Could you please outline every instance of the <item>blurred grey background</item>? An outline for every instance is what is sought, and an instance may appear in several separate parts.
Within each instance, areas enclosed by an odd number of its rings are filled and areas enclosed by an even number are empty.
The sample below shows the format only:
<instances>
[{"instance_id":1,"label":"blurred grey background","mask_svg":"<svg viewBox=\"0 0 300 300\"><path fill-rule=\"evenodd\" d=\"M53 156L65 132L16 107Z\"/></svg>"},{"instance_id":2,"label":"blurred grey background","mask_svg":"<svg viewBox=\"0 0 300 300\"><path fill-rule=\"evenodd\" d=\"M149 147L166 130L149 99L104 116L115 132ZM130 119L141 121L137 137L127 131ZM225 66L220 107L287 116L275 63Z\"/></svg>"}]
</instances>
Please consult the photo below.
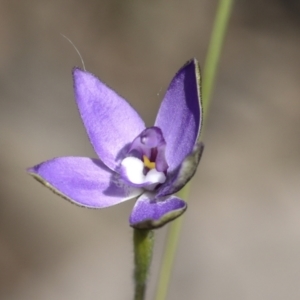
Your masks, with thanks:
<instances>
[{"instance_id":1,"label":"blurred grey background","mask_svg":"<svg viewBox=\"0 0 300 300\"><path fill-rule=\"evenodd\" d=\"M72 40L81 52L88 70L96 74L132 103L149 126L153 123L159 104L174 73L191 57L197 57L203 67L217 1L202 0L85 0L47 1L43 0L11 1L0 0L0 257L0 298L9 300L100 299L118 300L132 299L132 232L127 220L133 205L132 201L104 210L81 209L66 202L26 175L25 168L56 156L70 155L95 156L82 126L73 97L71 72L72 66L81 64L78 55L62 33ZM206 147L200 167L194 180L175 263L168 299L239 300L259 300L300 299L300 83L300 22L299 1L259 0L252 1L240 0L235 4L219 70L216 87L203 138ZM158 231L147 299L153 299L167 227Z\"/></svg>"}]
</instances>

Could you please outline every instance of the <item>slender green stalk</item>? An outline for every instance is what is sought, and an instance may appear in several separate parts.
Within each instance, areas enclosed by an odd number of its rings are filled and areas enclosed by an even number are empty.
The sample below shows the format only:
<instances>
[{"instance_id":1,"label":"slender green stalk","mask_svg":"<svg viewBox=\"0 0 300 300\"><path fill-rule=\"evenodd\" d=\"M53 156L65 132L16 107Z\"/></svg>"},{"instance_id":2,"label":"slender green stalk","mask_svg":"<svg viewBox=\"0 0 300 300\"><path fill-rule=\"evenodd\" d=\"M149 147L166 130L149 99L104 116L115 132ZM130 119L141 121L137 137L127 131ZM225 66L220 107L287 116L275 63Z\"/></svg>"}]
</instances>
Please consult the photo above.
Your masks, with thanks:
<instances>
[{"instance_id":1,"label":"slender green stalk","mask_svg":"<svg viewBox=\"0 0 300 300\"><path fill-rule=\"evenodd\" d=\"M202 87L203 107L205 112L207 112L211 98L215 82L216 75L221 53L222 51L224 40L228 26L234 0L219 0L219 4L218 6L214 24L209 45L205 62L204 69L204 77Z\"/></svg>"},{"instance_id":2,"label":"slender green stalk","mask_svg":"<svg viewBox=\"0 0 300 300\"><path fill-rule=\"evenodd\" d=\"M202 92L203 110L205 113L205 117L207 117L207 112L211 98L212 93L216 76L217 69L219 62L226 31L233 4L233 0L219 0L219 2L211 36L204 68L204 75L202 87ZM168 288L174 260L181 230L183 218L182 217L171 223L168 233L164 254L157 287L155 300L165 300L167 296ZM187 184L179 193L179 197L187 201L189 193L190 184Z\"/></svg>"},{"instance_id":3,"label":"slender green stalk","mask_svg":"<svg viewBox=\"0 0 300 300\"><path fill-rule=\"evenodd\" d=\"M154 234L152 230L144 230L134 229L134 234L133 238L134 246L134 258L135 268L134 273L135 287L135 291L134 300L144 300L145 298L146 287L149 270L151 263L153 249L154 239Z\"/></svg>"}]
</instances>

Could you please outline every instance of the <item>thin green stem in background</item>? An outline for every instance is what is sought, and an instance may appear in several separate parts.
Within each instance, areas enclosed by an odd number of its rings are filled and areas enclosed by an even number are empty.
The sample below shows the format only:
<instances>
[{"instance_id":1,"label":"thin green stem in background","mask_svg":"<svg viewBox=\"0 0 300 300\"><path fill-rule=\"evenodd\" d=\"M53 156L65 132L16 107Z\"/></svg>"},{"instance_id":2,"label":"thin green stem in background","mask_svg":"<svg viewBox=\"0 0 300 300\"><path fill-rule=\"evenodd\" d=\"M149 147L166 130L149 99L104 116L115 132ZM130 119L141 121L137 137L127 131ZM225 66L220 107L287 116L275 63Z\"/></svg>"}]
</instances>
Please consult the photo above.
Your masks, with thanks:
<instances>
[{"instance_id":1,"label":"thin green stem in background","mask_svg":"<svg viewBox=\"0 0 300 300\"><path fill-rule=\"evenodd\" d=\"M151 262L153 249L154 239L154 234L152 230L144 230L134 229L134 235L133 239L134 245L134 259L135 267L134 271L135 291L134 300L144 300L145 298L147 279Z\"/></svg>"},{"instance_id":2,"label":"thin green stem in background","mask_svg":"<svg viewBox=\"0 0 300 300\"><path fill-rule=\"evenodd\" d=\"M207 113L212 94L221 52L233 4L233 0L219 0L218 6L208 50L204 68L204 75L202 83L202 99L204 115L204 121L207 117ZM182 217L171 223L168 233L163 259L158 281L155 300L166 300L170 278L179 238L182 225L183 217ZM179 193L179 197L187 201L189 193L190 184L187 184Z\"/></svg>"},{"instance_id":3,"label":"thin green stem in background","mask_svg":"<svg viewBox=\"0 0 300 300\"><path fill-rule=\"evenodd\" d=\"M202 96L203 106L204 112L207 112L211 98L214 86L218 65L219 63L224 41L232 9L233 4L234 0L219 0L219 3L214 24L210 41L206 58L203 72L204 72L203 76L202 89Z\"/></svg>"}]
</instances>

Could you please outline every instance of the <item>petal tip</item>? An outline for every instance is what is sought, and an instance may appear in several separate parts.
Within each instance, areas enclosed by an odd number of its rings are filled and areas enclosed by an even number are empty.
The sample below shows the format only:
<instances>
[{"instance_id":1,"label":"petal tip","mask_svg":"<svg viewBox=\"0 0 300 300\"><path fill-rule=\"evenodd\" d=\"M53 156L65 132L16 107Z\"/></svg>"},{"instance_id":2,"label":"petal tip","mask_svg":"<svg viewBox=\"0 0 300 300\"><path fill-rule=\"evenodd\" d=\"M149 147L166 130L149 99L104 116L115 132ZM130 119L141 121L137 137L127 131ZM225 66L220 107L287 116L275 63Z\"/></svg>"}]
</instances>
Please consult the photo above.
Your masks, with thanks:
<instances>
[{"instance_id":1,"label":"petal tip","mask_svg":"<svg viewBox=\"0 0 300 300\"><path fill-rule=\"evenodd\" d=\"M32 167L26 168L26 172L30 175L37 175L38 173L38 169L40 165L39 163L38 165L36 165Z\"/></svg>"},{"instance_id":2,"label":"petal tip","mask_svg":"<svg viewBox=\"0 0 300 300\"><path fill-rule=\"evenodd\" d=\"M140 198L139 198L134 208L129 220L130 226L137 229L156 229L161 227L182 215L186 211L187 207L187 203L181 199L176 197L172 197L159 201L154 201L150 199L146 200L149 197L145 194Z\"/></svg>"},{"instance_id":3,"label":"petal tip","mask_svg":"<svg viewBox=\"0 0 300 300\"><path fill-rule=\"evenodd\" d=\"M80 72L85 72L82 68L75 66L74 68L73 66L72 73L74 74Z\"/></svg>"},{"instance_id":4,"label":"petal tip","mask_svg":"<svg viewBox=\"0 0 300 300\"><path fill-rule=\"evenodd\" d=\"M28 174L32 176L33 178L44 186L51 190L53 193L59 196L73 204L74 204L81 207L93 208L86 205L81 204L68 197L58 190L48 182L41 176L38 173L35 169L37 167L33 167L27 169Z\"/></svg>"},{"instance_id":5,"label":"petal tip","mask_svg":"<svg viewBox=\"0 0 300 300\"><path fill-rule=\"evenodd\" d=\"M33 173L34 171L34 167L28 167L30 168L26 168L26 172L29 173Z\"/></svg>"},{"instance_id":6,"label":"petal tip","mask_svg":"<svg viewBox=\"0 0 300 300\"><path fill-rule=\"evenodd\" d=\"M84 70L79 67L75 66L72 70L72 75L74 83L75 82L79 79L88 74L90 73Z\"/></svg>"},{"instance_id":7,"label":"petal tip","mask_svg":"<svg viewBox=\"0 0 300 300\"><path fill-rule=\"evenodd\" d=\"M196 68L200 68L200 65L198 60L196 60L198 59L194 57L194 58L189 59L182 67L180 70L185 68L186 67L190 65L194 65Z\"/></svg>"},{"instance_id":8,"label":"petal tip","mask_svg":"<svg viewBox=\"0 0 300 300\"><path fill-rule=\"evenodd\" d=\"M167 213L159 219L157 220L147 219L143 221L136 223L130 223L130 226L133 228L138 229L151 230L160 228L179 217L187 210L187 205L183 206L185 207L175 210L171 211Z\"/></svg>"}]
</instances>

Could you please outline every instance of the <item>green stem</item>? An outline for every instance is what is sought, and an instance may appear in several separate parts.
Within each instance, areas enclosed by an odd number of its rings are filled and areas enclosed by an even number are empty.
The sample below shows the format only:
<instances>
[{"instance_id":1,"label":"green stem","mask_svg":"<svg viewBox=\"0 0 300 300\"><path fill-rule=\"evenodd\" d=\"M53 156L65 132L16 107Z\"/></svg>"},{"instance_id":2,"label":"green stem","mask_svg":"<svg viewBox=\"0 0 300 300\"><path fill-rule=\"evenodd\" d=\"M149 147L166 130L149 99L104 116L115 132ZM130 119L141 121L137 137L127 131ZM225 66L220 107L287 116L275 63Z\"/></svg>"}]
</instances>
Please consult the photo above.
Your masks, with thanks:
<instances>
[{"instance_id":1,"label":"green stem","mask_svg":"<svg viewBox=\"0 0 300 300\"><path fill-rule=\"evenodd\" d=\"M146 287L149 270L151 263L152 255L154 240L154 234L152 230L144 230L134 229L134 235L133 239L134 245L134 258L135 268L134 273L135 287L135 291L134 300L144 300L145 298Z\"/></svg>"},{"instance_id":2,"label":"green stem","mask_svg":"<svg viewBox=\"0 0 300 300\"><path fill-rule=\"evenodd\" d=\"M204 68L204 77L202 87L202 94L203 110L205 113L205 117L207 117L207 113L212 94L221 52L233 4L233 0L219 0L219 2L211 36ZM168 288L174 260L181 230L183 218L181 217L170 224L170 226L167 239L158 281L155 300L165 300L167 296ZM189 193L190 184L187 184L179 193L179 197L187 201Z\"/></svg>"},{"instance_id":3,"label":"green stem","mask_svg":"<svg viewBox=\"0 0 300 300\"><path fill-rule=\"evenodd\" d=\"M209 45L205 62L203 73L202 93L203 103L203 111L207 112L211 98L215 81L218 66L220 59L222 48L226 34L234 0L219 0L217 11L213 28Z\"/></svg>"}]
</instances>

